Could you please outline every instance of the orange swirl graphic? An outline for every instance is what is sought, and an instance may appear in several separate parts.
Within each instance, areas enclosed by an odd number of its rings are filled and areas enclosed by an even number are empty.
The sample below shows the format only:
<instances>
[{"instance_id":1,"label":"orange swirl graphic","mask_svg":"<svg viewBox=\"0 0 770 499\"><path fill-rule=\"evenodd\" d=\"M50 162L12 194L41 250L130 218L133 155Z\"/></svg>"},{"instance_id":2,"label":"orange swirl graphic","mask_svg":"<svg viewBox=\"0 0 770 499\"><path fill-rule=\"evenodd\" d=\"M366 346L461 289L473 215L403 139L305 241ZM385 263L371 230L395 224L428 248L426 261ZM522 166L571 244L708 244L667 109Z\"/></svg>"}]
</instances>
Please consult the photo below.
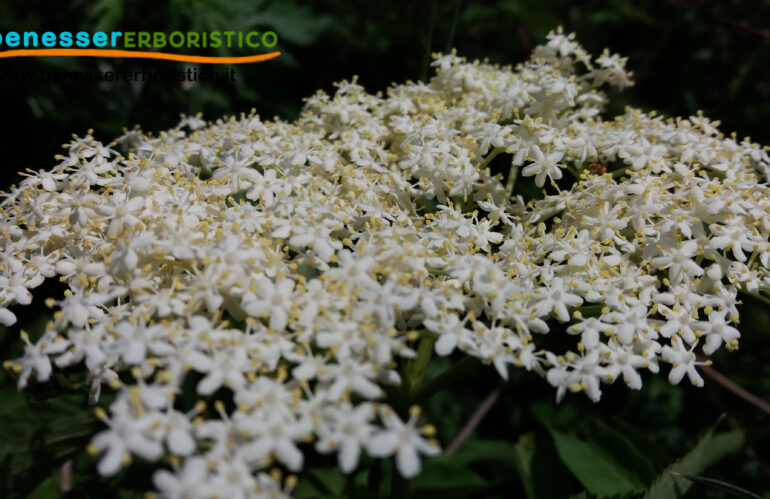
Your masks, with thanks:
<instances>
[{"instance_id":1,"label":"orange swirl graphic","mask_svg":"<svg viewBox=\"0 0 770 499\"><path fill-rule=\"evenodd\" d=\"M257 55L232 57L200 56L158 52L102 49L54 49L25 49L0 51L0 58L29 57L51 57L74 56L120 58L134 58L153 59L208 64L232 64L253 63L265 61L278 57L281 53L280 51Z\"/></svg>"}]
</instances>

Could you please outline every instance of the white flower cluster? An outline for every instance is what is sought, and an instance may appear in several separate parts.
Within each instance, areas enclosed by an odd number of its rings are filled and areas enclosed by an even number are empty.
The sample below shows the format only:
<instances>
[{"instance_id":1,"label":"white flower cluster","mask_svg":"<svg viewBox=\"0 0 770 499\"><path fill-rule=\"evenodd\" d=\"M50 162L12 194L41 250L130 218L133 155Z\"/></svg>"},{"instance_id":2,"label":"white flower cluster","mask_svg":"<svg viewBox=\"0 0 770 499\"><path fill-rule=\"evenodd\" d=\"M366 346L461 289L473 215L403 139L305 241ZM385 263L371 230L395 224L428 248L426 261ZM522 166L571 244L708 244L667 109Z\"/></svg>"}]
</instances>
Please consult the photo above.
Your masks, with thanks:
<instances>
[{"instance_id":1,"label":"white flower cluster","mask_svg":"<svg viewBox=\"0 0 770 499\"><path fill-rule=\"evenodd\" d=\"M440 452L416 406L407 414L391 407L386 387L402 383L404 359L415 359L418 340L443 356L458 351L492 365L506 379L510 364L544 375L561 399L568 389L599 401L602 386L619 379L634 390L642 386L641 371L659 372L661 362L670 364L669 381L702 384L696 354L738 347L738 292L763 296L770 288L770 157L759 145L722 135L707 118L664 119L632 109L608 121L602 119L606 84L621 89L631 84L623 59L606 53L593 60L569 35L553 32L528 62L513 68L466 62L452 54L436 58L437 75L428 83L394 85L385 96L368 94L355 80L340 83L334 95L316 93L295 122L264 121L253 113L207 124L195 117L156 137L131 130L119 139L132 151L125 156L87 136L75 139L52 171L31 172L4 196L0 251L0 321L9 326L16 321L10 305L31 303L31 289L56 276L69 287L63 297L47 298L54 317L35 343L25 335L25 356L6 365L18 373L20 389L32 374L46 382L55 367L85 366L94 402L105 384L115 390L115 402L97 412L108 428L93 439L91 450L101 455L98 472L113 475L134 456L171 463L172 470L158 469L153 480L162 497L244 497L289 495L295 479L267 473L274 464L299 472L306 451L337 454L341 471L354 471L363 452L375 457L396 456L397 469L408 478L420 472L420 456ZM518 173L545 188L542 198L527 203L511 194ZM185 382L206 400L185 408L178 397ZM499 154L511 165L508 175L492 174L489 164ZM549 345L563 345L558 352L537 346L550 331Z\"/></svg>"}]
</instances>

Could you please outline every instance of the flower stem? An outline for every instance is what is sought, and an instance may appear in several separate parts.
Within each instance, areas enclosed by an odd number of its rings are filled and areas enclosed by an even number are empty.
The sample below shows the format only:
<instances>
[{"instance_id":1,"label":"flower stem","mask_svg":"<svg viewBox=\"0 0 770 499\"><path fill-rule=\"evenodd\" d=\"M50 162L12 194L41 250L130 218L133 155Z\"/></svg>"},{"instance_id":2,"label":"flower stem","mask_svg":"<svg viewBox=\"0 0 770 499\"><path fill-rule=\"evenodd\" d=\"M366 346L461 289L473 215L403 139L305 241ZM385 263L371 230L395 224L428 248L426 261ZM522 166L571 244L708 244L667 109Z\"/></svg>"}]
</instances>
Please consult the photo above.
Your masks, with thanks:
<instances>
[{"instance_id":1,"label":"flower stem","mask_svg":"<svg viewBox=\"0 0 770 499\"><path fill-rule=\"evenodd\" d=\"M435 337L427 336L423 336L420 340L417 351L417 357L406 364L405 375L403 381L403 387L407 399L411 399L416 390L418 390L422 382L427 365L432 355L433 350L433 346L436 340Z\"/></svg>"},{"instance_id":2,"label":"flower stem","mask_svg":"<svg viewBox=\"0 0 770 499\"><path fill-rule=\"evenodd\" d=\"M482 170L487 167L490 162L498 155L507 149L503 147L496 147L487 155L479 166L479 169Z\"/></svg>"},{"instance_id":3,"label":"flower stem","mask_svg":"<svg viewBox=\"0 0 770 499\"><path fill-rule=\"evenodd\" d=\"M449 53L452 48L453 43L459 18L461 2L461 0L454 0L452 5L453 13L452 20L450 26L449 34L447 38L447 42L445 50L445 53Z\"/></svg>"},{"instance_id":4,"label":"flower stem","mask_svg":"<svg viewBox=\"0 0 770 499\"><path fill-rule=\"evenodd\" d=\"M432 45L436 19L438 2L437 0L431 2L428 20L427 38L425 48L425 55L420 74L420 80L427 83L432 51Z\"/></svg>"},{"instance_id":5,"label":"flower stem","mask_svg":"<svg viewBox=\"0 0 770 499\"><path fill-rule=\"evenodd\" d=\"M568 171L574 176L576 180L580 180L580 173L577 169L572 166L568 164L565 164L567 171Z\"/></svg>"},{"instance_id":6,"label":"flower stem","mask_svg":"<svg viewBox=\"0 0 770 499\"><path fill-rule=\"evenodd\" d=\"M400 399L401 407L393 407L399 412L406 412L413 402L414 394L419 388L422 382L427 365L431 358L436 337L431 335L422 335L417 348L417 357L405 363L403 371L402 382L402 393ZM392 470L390 494L390 498L399 499L407 496L409 488L409 481L402 476L394 466Z\"/></svg>"},{"instance_id":7,"label":"flower stem","mask_svg":"<svg viewBox=\"0 0 770 499\"><path fill-rule=\"evenodd\" d=\"M489 412L496 402L506 383L502 381L485 399L447 448L445 453L448 455L454 454L471 435L481 422L486 414Z\"/></svg>"},{"instance_id":8,"label":"flower stem","mask_svg":"<svg viewBox=\"0 0 770 499\"><path fill-rule=\"evenodd\" d=\"M506 183L505 193L506 191L506 198L508 199L512 196L518 175L519 171L520 165L514 165L512 162Z\"/></svg>"},{"instance_id":9,"label":"flower stem","mask_svg":"<svg viewBox=\"0 0 770 499\"><path fill-rule=\"evenodd\" d=\"M753 264L755 261L759 253L758 251L754 251L751 255L747 263L747 268L751 269Z\"/></svg>"},{"instance_id":10,"label":"flower stem","mask_svg":"<svg viewBox=\"0 0 770 499\"><path fill-rule=\"evenodd\" d=\"M446 276L449 274L448 273L445 269L441 269L433 267L427 267L428 272L432 275L437 276Z\"/></svg>"},{"instance_id":11,"label":"flower stem","mask_svg":"<svg viewBox=\"0 0 770 499\"><path fill-rule=\"evenodd\" d=\"M741 289L741 292L754 298L768 305L770 305L770 298L764 296L759 293L760 292L755 293L749 292L745 289Z\"/></svg>"},{"instance_id":12,"label":"flower stem","mask_svg":"<svg viewBox=\"0 0 770 499\"><path fill-rule=\"evenodd\" d=\"M718 383L731 392L749 403L765 413L770 415L770 403L743 388L712 367L708 366L702 366L700 371L713 379Z\"/></svg>"},{"instance_id":13,"label":"flower stem","mask_svg":"<svg viewBox=\"0 0 770 499\"><path fill-rule=\"evenodd\" d=\"M624 168L619 170L612 172L612 177L613 179L627 174L634 170L631 168Z\"/></svg>"},{"instance_id":14,"label":"flower stem","mask_svg":"<svg viewBox=\"0 0 770 499\"><path fill-rule=\"evenodd\" d=\"M576 309L584 316L597 316L601 314L601 312L605 305L601 304L593 304L589 305L584 305Z\"/></svg>"}]
</instances>

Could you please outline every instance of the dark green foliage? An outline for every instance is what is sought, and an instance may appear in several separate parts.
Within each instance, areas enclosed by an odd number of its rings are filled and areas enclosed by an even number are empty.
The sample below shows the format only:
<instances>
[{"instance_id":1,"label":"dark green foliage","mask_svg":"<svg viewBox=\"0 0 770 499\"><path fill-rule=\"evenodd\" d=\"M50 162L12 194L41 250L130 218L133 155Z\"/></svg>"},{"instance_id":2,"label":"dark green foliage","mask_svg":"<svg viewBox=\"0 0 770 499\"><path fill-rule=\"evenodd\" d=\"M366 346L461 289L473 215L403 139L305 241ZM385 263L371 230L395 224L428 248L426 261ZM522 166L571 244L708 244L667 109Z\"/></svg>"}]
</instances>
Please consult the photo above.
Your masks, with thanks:
<instances>
[{"instance_id":1,"label":"dark green foliage","mask_svg":"<svg viewBox=\"0 0 770 499\"><path fill-rule=\"evenodd\" d=\"M179 83L152 82L141 85L119 82L99 84L40 82L21 84L0 79L7 145L6 167L0 183L7 185L15 180L15 170L51 167L52 157L73 132L83 134L92 127L98 138L107 141L137 123L147 130L160 130L176 124L180 112L192 114L202 111L209 120L255 108L264 116L296 117L302 98L321 88L332 92L332 82L357 74L368 90L384 90L391 82L420 79L426 72L429 53L455 47L464 56L508 64L525 60L549 30L560 24L577 34L586 48L598 54L605 46L628 57L638 84L617 101L617 113L627 103L676 115L688 115L702 108L709 117L723 120L723 128L768 143L766 123L770 114L770 86L768 78L770 35L765 28L770 20L770 5L764 1L705 2L698 0L582 2L563 0L532 2L505 0L481 2L377 2L337 0L310 3L299 0L175 1L160 4L143 0L112 0L61 2L50 0L7 0L0 5L0 31L32 29L75 30L226 30L275 29L283 56L269 63L236 66L237 82L198 83L190 87ZM147 70L184 69L182 64L116 59L103 61L84 59L1 60L0 71L95 70L107 64L116 70ZM209 55L246 55L247 49L198 50Z\"/></svg>"}]
</instances>

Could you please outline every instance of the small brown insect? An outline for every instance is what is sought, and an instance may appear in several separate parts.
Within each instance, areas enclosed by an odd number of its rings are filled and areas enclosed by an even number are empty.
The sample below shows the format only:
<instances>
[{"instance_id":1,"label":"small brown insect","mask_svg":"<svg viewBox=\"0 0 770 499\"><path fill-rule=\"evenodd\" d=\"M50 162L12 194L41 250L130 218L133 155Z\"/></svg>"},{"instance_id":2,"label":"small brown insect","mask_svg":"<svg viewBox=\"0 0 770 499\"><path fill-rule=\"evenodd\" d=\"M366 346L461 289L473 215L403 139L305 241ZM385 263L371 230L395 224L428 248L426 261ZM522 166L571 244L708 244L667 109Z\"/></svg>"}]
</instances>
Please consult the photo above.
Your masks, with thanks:
<instances>
[{"instance_id":1,"label":"small brown insect","mask_svg":"<svg viewBox=\"0 0 770 499\"><path fill-rule=\"evenodd\" d=\"M598 174L602 174L606 173L607 169L607 165L599 163L592 163L588 168L591 173Z\"/></svg>"}]
</instances>

